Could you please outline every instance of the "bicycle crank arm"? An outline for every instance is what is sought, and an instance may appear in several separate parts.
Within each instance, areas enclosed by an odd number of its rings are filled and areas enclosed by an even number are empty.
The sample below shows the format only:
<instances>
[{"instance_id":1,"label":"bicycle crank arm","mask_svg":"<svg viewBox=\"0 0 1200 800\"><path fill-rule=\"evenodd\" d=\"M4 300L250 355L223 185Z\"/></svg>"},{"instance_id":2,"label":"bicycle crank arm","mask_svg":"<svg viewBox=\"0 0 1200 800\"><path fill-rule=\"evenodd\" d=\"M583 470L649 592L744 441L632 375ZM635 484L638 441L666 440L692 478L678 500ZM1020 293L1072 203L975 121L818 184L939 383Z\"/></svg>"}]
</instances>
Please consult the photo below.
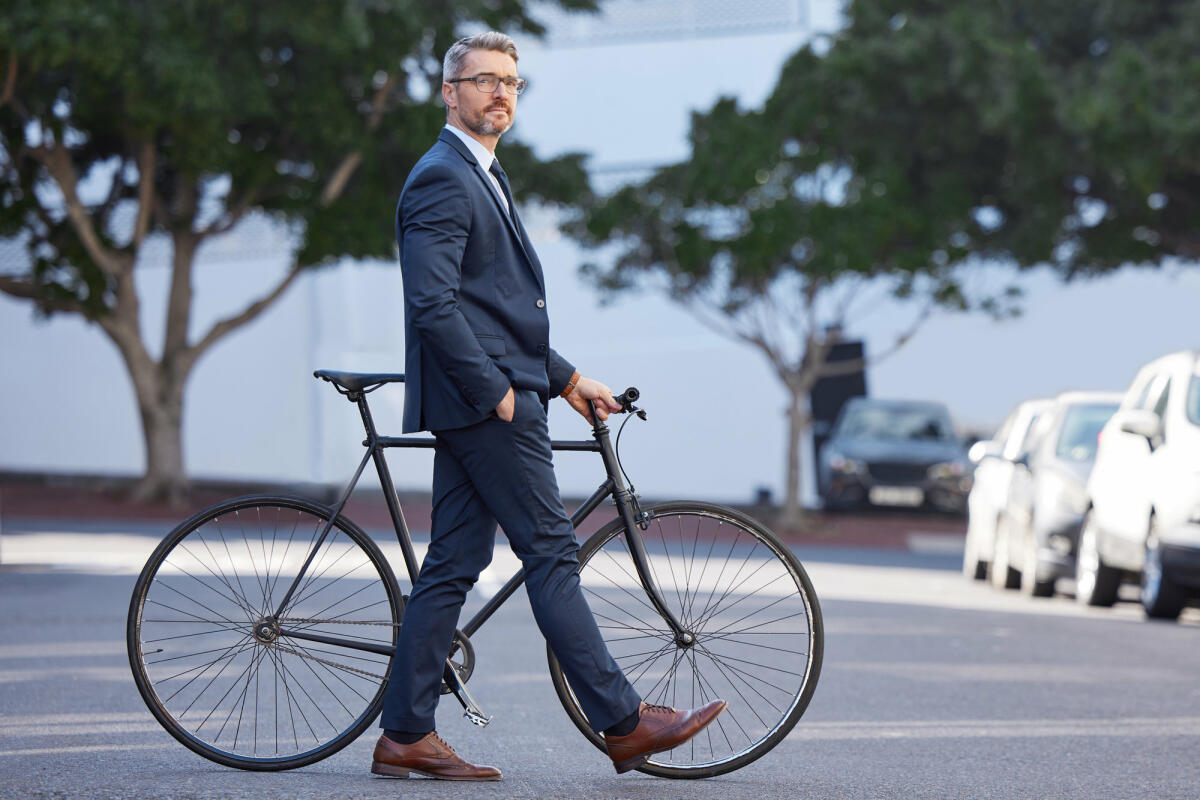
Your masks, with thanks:
<instances>
[{"instance_id":1,"label":"bicycle crank arm","mask_svg":"<svg viewBox=\"0 0 1200 800\"><path fill-rule=\"evenodd\" d=\"M450 686L452 692L464 708L464 715L472 724L482 727L487 726L493 718L487 715L480 709L464 683L460 678L452 663L447 658L447 665L444 671L444 678Z\"/></svg>"}]
</instances>

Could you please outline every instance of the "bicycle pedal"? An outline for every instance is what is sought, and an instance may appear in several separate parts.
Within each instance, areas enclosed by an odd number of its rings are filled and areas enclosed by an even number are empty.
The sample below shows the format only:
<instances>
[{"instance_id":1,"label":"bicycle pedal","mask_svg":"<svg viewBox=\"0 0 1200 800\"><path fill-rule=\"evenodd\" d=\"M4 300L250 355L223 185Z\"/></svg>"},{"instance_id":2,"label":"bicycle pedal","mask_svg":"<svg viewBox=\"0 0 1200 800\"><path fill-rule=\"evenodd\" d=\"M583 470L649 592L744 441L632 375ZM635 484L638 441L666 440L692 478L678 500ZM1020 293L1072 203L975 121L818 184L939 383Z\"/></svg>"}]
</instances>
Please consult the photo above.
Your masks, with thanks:
<instances>
[{"instance_id":1,"label":"bicycle pedal","mask_svg":"<svg viewBox=\"0 0 1200 800\"><path fill-rule=\"evenodd\" d=\"M485 727L489 724L493 717L489 716L485 716L482 712L474 709L468 709L464 711L464 717L473 724L480 727Z\"/></svg>"}]
</instances>

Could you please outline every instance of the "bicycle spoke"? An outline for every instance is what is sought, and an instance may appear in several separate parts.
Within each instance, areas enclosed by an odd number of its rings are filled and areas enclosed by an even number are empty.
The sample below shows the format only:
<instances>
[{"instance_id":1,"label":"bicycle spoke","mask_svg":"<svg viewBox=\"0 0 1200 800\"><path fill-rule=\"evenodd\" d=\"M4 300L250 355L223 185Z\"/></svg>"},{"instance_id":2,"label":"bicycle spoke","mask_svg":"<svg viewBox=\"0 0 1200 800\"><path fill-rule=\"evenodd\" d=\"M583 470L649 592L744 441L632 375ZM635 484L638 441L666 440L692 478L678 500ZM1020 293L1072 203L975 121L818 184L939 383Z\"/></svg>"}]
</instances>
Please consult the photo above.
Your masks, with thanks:
<instances>
[{"instance_id":1,"label":"bicycle spoke","mask_svg":"<svg viewBox=\"0 0 1200 800\"><path fill-rule=\"evenodd\" d=\"M725 712L686 746L650 758L643 771L671 777L702 777L733 769L765 753L793 726L807 703L819 664L819 613L801 566L776 539L728 511L704 504L677 504L658 507L649 514L653 524L642 533L648 552L648 575L694 640L682 648L647 599L634 570L624 529L616 525L585 545L580 570L601 633L620 668L646 702L696 706L721 698L727 703Z\"/></svg>"},{"instance_id":2,"label":"bicycle spoke","mask_svg":"<svg viewBox=\"0 0 1200 800\"><path fill-rule=\"evenodd\" d=\"M320 508L288 499L247 498L225 504L172 533L173 541L146 566L135 593L137 625L130 628L131 651L141 655L133 664L140 688L168 728L185 734L198 751L224 763L272 762L287 767L311 762L355 739L380 707L390 657L356 649L356 643L393 643L399 625L389 569L370 538L335 522L318 548L315 544L328 519ZM326 634L345 641L345 645L313 643L278 637L278 628ZM274 606L285 589L291 593L285 617L274 621ZM307 560L310 566L301 577L298 567Z\"/></svg>"}]
</instances>

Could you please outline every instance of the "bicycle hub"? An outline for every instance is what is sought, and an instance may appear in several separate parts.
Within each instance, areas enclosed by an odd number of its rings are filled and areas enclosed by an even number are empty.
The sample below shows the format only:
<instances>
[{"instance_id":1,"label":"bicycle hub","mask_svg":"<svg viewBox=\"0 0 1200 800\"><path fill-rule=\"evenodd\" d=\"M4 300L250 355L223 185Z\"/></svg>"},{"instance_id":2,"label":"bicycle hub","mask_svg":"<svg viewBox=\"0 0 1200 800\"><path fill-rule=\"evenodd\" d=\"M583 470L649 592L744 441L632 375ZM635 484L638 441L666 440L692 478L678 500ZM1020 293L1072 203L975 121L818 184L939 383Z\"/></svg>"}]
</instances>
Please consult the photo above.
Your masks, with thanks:
<instances>
[{"instance_id":1,"label":"bicycle hub","mask_svg":"<svg viewBox=\"0 0 1200 800\"><path fill-rule=\"evenodd\" d=\"M255 639L263 643L270 643L276 640L280 629L278 623L269 619L262 619L255 623L253 631Z\"/></svg>"}]
</instances>

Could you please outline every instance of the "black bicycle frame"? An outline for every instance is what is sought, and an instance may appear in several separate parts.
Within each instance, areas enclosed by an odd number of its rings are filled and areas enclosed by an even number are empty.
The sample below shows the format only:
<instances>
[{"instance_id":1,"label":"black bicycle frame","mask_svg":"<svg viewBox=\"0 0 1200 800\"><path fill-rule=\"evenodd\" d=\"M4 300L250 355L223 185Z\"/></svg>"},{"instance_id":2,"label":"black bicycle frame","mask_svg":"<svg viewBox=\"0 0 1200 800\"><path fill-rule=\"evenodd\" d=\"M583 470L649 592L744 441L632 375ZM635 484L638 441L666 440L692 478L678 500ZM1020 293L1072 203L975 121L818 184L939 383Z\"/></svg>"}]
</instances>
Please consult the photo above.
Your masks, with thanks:
<instances>
[{"instance_id":1,"label":"black bicycle frame","mask_svg":"<svg viewBox=\"0 0 1200 800\"><path fill-rule=\"evenodd\" d=\"M653 580L639 526L637 501L623 480L607 425L596 415L593 407L593 441L552 441L552 449L557 451L596 452L601 454L608 477L576 510L571 517L572 525L577 528L609 495L613 497L625 528L628 545L640 583L657 611L680 643L689 644L692 637L669 608ZM380 436L377 432L363 391L343 392L349 400L357 405L367 436L363 443L366 451L351 480L339 499L330 510L330 517L293 582L275 612L275 619L280 618L362 475L368 461L374 461L388 510L400 545L411 584L415 582L419 569L407 524L400 506L384 453L387 448L431 448L435 446L434 438ZM460 629L468 637L477 631L524 582L524 570L520 570ZM289 629L278 629L277 635L392 656L393 648L386 645Z\"/></svg>"}]
</instances>

